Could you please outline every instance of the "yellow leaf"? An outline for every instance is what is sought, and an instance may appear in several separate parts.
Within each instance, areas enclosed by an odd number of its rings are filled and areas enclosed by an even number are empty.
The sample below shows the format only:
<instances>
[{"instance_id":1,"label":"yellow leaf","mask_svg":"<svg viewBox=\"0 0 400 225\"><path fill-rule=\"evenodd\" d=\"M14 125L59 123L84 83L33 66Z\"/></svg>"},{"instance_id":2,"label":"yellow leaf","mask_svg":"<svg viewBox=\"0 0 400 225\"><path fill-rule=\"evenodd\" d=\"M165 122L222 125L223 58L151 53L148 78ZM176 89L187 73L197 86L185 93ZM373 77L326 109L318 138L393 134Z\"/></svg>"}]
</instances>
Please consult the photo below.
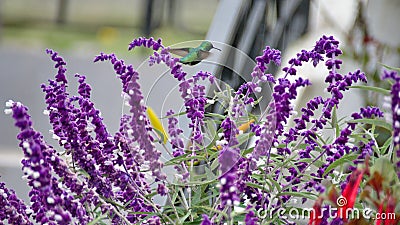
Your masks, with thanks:
<instances>
[{"instance_id":1,"label":"yellow leaf","mask_svg":"<svg viewBox=\"0 0 400 225\"><path fill-rule=\"evenodd\" d=\"M163 143L166 144L168 137L167 139L167 134L160 120L154 111L151 107L147 106L147 111L146 111L150 121L151 125L154 129L156 129L162 133L163 135Z\"/></svg>"},{"instance_id":2,"label":"yellow leaf","mask_svg":"<svg viewBox=\"0 0 400 225\"><path fill-rule=\"evenodd\" d=\"M244 132L248 130L250 126L250 124L255 122L254 118L253 120L252 118L251 120L239 126L238 129Z\"/></svg>"},{"instance_id":3,"label":"yellow leaf","mask_svg":"<svg viewBox=\"0 0 400 225\"><path fill-rule=\"evenodd\" d=\"M212 146L214 147L210 148L216 151L217 150L221 150L222 148L222 146L220 145L216 146Z\"/></svg>"}]
</instances>

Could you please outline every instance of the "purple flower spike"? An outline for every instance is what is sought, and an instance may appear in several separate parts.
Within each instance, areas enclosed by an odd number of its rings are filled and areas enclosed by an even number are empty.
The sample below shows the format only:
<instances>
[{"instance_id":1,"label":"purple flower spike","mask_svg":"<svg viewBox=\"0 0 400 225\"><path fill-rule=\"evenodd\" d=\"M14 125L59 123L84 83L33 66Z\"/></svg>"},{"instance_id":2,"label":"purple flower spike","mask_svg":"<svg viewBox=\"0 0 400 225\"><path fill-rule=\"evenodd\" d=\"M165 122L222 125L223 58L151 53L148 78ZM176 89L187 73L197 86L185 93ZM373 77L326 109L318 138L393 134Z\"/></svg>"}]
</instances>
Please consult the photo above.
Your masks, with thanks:
<instances>
[{"instance_id":1,"label":"purple flower spike","mask_svg":"<svg viewBox=\"0 0 400 225\"><path fill-rule=\"evenodd\" d=\"M222 209L226 207L226 206L231 207L235 206L233 205L238 205L239 201L238 187L236 183L236 179L237 179L235 172L228 172L223 175L220 179L220 187L221 185L220 192L220 196L221 200L220 209Z\"/></svg>"},{"instance_id":2,"label":"purple flower spike","mask_svg":"<svg viewBox=\"0 0 400 225\"><path fill-rule=\"evenodd\" d=\"M252 210L251 210L246 214L245 219L245 224L248 225L254 225L258 224L259 221L255 214L256 213Z\"/></svg>"},{"instance_id":3,"label":"purple flower spike","mask_svg":"<svg viewBox=\"0 0 400 225\"><path fill-rule=\"evenodd\" d=\"M0 222L6 220L7 220L8 224L32 225L34 224L30 220L30 216L32 211L28 209L22 200L17 197L14 190L8 189L6 188L4 183L0 181Z\"/></svg>"},{"instance_id":4,"label":"purple flower spike","mask_svg":"<svg viewBox=\"0 0 400 225\"><path fill-rule=\"evenodd\" d=\"M121 79L123 87L123 91L128 98L128 102L131 107L130 111L131 115L126 135L128 135L127 139L131 139L132 142L136 142L139 144L140 148L144 150L143 159L149 163L153 175L159 180L165 180L166 176L162 171L163 164L160 160L161 153L156 149L153 143L153 138L149 133L152 129L149 121L145 113L146 108L143 102L144 97L143 96L138 82L139 78L139 74L134 70L132 65L126 66L123 60L119 60L116 56L112 54L107 56L104 54L96 57L95 62L97 59L102 60L102 59L109 60L114 65L114 69ZM153 41L148 41L141 39L136 42L137 46L143 45L145 43L153 43ZM135 155L137 162L142 162L142 155Z\"/></svg>"},{"instance_id":5,"label":"purple flower spike","mask_svg":"<svg viewBox=\"0 0 400 225\"><path fill-rule=\"evenodd\" d=\"M61 189L60 184L52 174L54 170L59 176L66 175L67 182L71 173L62 161L58 157L55 151L42 140L42 135L34 130L29 116L27 112L27 108L20 103L8 102L7 104L11 109L15 120L15 124L21 131L17 137L21 141L20 145L23 149L26 158L22 160L23 168L24 172L28 179L28 183L32 188L29 194L32 203L31 210L36 213L35 220L39 223L46 223L69 224L73 217L77 217L79 221L87 223L91 217L87 215L83 206L80 202L73 202L74 197L65 190ZM72 187L73 184L68 184Z\"/></svg>"},{"instance_id":6,"label":"purple flower spike","mask_svg":"<svg viewBox=\"0 0 400 225\"><path fill-rule=\"evenodd\" d=\"M384 79L392 79L396 82L392 85L391 92L391 101L392 115L393 137L393 142L395 152L396 150L396 155L399 159L400 157L400 77L398 73L394 71L388 72L389 71L384 71L384 73L382 77ZM396 164L397 168L397 172L399 179L400 177L400 161Z\"/></svg>"},{"instance_id":7,"label":"purple flower spike","mask_svg":"<svg viewBox=\"0 0 400 225\"><path fill-rule=\"evenodd\" d=\"M212 223L208 216L204 214L202 216L203 219L201 223L199 224L202 225L212 225L215 223Z\"/></svg>"}]
</instances>

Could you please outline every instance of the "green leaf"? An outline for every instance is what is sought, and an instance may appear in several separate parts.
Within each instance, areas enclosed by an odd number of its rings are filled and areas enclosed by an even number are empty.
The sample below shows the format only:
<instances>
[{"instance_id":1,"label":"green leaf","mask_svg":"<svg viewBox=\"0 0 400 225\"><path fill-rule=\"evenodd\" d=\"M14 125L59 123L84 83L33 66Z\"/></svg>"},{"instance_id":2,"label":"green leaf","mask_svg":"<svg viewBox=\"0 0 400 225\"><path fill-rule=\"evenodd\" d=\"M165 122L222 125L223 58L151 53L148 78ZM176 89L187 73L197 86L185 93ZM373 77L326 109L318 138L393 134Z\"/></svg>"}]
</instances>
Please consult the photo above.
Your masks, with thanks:
<instances>
[{"instance_id":1,"label":"green leaf","mask_svg":"<svg viewBox=\"0 0 400 225\"><path fill-rule=\"evenodd\" d=\"M190 208L185 215L179 219L179 220L181 224L191 215L192 211Z\"/></svg>"},{"instance_id":2,"label":"green leaf","mask_svg":"<svg viewBox=\"0 0 400 225\"><path fill-rule=\"evenodd\" d=\"M332 127L335 131L336 138L340 136L340 129L339 124L337 118L337 106L335 105L333 109L332 120Z\"/></svg>"},{"instance_id":3,"label":"green leaf","mask_svg":"<svg viewBox=\"0 0 400 225\"><path fill-rule=\"evenodd\" d=\"M257 189L266 191L264 187L261 185L249 182L246 182L246 186L252 187Z\"/></svg>"},{"instance_id":4,"label":"green leaf","mask_svg":"<svg viewBox=\"0 0 400 225\"><path fill-rule=\"evenodd\" d=\"M371 91L383 94L384 95L390 95L390 91L379 87L367 86L360 85L357 85L353 86L349 86L349 88L353 88L360 89L364 90Z\"/></svg>"},{"instance_id":5,"label":"green leaf","mask_svg":"<svg viewBox=\"0 0 400 225\"><path fill-rule=\"evenodd\" d=\"M245 221L246 213L242 213L234 215L233 220L234 222L241 222ZM237 223L233 223L235 224Z\"/></svg>"},{"instance_id":6,"label":"green leaf","mask_svg":"<svg viewBox=\"0 0 400 225\"><path fill-rule=\"evenodd\" d=\"M163 117L159 118L162 119L170 118L180 116L188 113L185 111L184 111L176 114L175 114Z\"/></svg>"},{"instance_id":7,"label":"green leaf","mask_svg":"<svg viewBox=\"0 0 400 225\"><path fill-rule=\"evenodd\" d=\"M171 201L171 205L175 205L175 202L178 196L178 192L179 193L177 190L175 190L173 195L172 196Z\"/></svg>"},{"instance_id":8,"label":"green leaf","mask_svg":"<svg viewBox=\"0 0 400 225\"><path fill-rule=\"evenodd\" d=\"M213 171L219 167L219 165L220 165L218 160L214 160L211 165L211 170ZM215 152L218 153L219 155L219 152Z\"/></svg>"},{"instance_id":9,"label":"green leaf","mask_svg":"<svg viewBox=\"0 0 400 225\"><path fill-rule=\"evenodd\" d=\"M247 149L242 152L242 156L244 156L244 157L248 154L252 153L254 149L254 147L250 147L252 148Z\"/></svg>"},{"instance_id":10,"label":"green leaf","mask_svg":"<svg viewBox=\"0 0 400 225\"><path fill-rule=\"evenodd\" d=\"M93 225L97 224L102 220L107 218L107 216L103 215L101 215L97 217L86 225Z\"/></svg>"},{"instance_id":11,"label":"green leaf","mask_svg":"<svg viewBox=\"0 0 400 225\"><path fill-rule=\"evenodd\" d=\"M206 113L205 115L210 117L214 117L218 118L222 120L226 118L224 117L226 116L214 113Z\"/></svg>"},{"instance_id":12,"label":"green leaf","mask_svg":"<svg viewBox=\"0 0 400 225\"><path fill-rule=\"evenodd\" d=\"M261 97L259 98L255 101L253 102L253 106L255 106L259 104L259 101L260 103L263 98L263 96L259 96Z\"/></svg>"},{"instance_id":13,"label":"green leaf","mask_svg":"<svg viewBox=\"0 0 400 225\"><path fill-rule=\"evenodd\" d=\"M205 173L208 181L209 180L213 180L217 179L217 177L212 171L212 170L207 167L205 167Z\"/></svg>"},{"instance_id":14,"label":"green leaf","mask_svg":"<svg viewBox=\"0 0 400 225\"><path fill-rule=\"evenodd\" d=\"M346 122L351 123L363 123L373 125L384 128L390 131L392 131L392 125L383 120L379 119L358 119L354 120L350 120Z\"/></svg>"},{"instance_id":15,"label":"green leaf","mask_svg":"<svg viewBox=\"0 0 400 225\"><path fill-rule=\"evenodd\" d=\"M393 166L393 164L387 157L383 156L379 157L381 158L377 158L374 162L373 166L369 169L371 169L371 174L375 173L373 172L377 172L380 174L384 177L387 184L392 183L392 181L396 180L397 176L397 175Z\"/></svg>"},{"instance_id":16,"label":"green leaf","mask_svg":"<svg viewBox=\"0 0 400 225\"><path fill-rule=\"evenodd\" d=\"M385 65L381 63L380 63L382 66L390 70L394 70L395 71L400 72L400 68L393 67L386 65Z\"/></svg>"},{"instance_id":17,"label":"green leaf","mask_svg":"<svg viewBox=\"0 0 400 225\"><path fill-rule=\"evenodd\" d=\"M207 120L205 121L207 129L207 133L208 133L210 137L214 137L214 139L217 135L216 128L215 130L216 125L214 120Z\"/></svg>"},{"instance_id":18,"label":"green leaf","mask_svg":"<svg viewBox=\"0 0 400 225\"><path fill-rule=\"evenodd\" d=\"M197 186L190 188L192 189L192 193L194 193L192 198L192 204L197 205L201 198L203 191L204 191L202 187L204 186L198 186L196 187ZM207 185L203 185L205 186Z\"/></svg>"},{"instance_id":19,"label":"green leaf","mask_svg":"<svg viewBox=\"0 0 400 225\"><path fill-rule=\"evenodd\" d=\"M173 158L165 163L164 165L167 166L175 165L180 163L184 161L189 161L193 159L203 160L207 159L203 156L199 155L192 156L188 156L191 155L188 153L183 155L182 155L178 157Z\"/></svg>"},{"instance_id":20,"label":"green leaf","mask_svg":"<svg viewBox=\"0 0 400 225\"><path fill-rule=\"evenodd\" d=\"M244 133L246 134L241 134L237 136L237 139L239 143L238 146L242 145L244 143L250 139L253 135L252 133Z\"/></svg>"},{"instance_id":21,"label":"green leaf","mask_svg":"<svg viewBox=\"0 0 400 225\"><path fill-rule=\"evenodd\" d=\"M192 221L187 221L182 224L184 225L197 225L201 223L202 222L202 218L200 217Z\"/></svg>"},{"instance_id":22,"label":"green leaf","mask_svg":"<svg viewBox=\"0 0 400 225\"><path fill-rule=\"evenodd\" d=\"M80 173L84 176L89 179L91 178L89 174L90 173L87 173L84 169L80 169L78 170L79 172Z\"/></svg>"},{"instance_id":23,"label":"green leaf","mask_svg":"<svg viewBox=\"0 0 400 225\"><path fill-rule=\"evenodd\" d=\"M307 162L305 163L309 164L313 162L313 165L317 166L315 167L320 167L324 165L326 163L320 160L313 161L316 159L312 158L302 158L304 159L300 159L299 162Z\"/></svg>"},{"instance_id":24,"label":"green leaf","mask_svg":"<svg viewBox=\"0 0 400 225\"><path fill-rule=\"evenodd\" d=\"M323 177L337 167L342 165L346 163L354 161L356 158L357 160L358 155L352 154L347 154L340 158L335 161L328 166L325 171L323 175L321 176Z\"/></svg>"},{"instance_id":25,"label":"green leaf","mask_svg":"<svg viewBox=\"0 0 400 225\"><path fill-rule=\"evenodd\" d=\"M219 197L219 192L215 192L211 194L209 192L207 197L204 197L197 203L200 204L209 200L209 199L216 198L217 198L218 195Z\"/></svg>"},{"instance_id":26,"label":"green leaf","mask_svg":"<svg viewBox=\"0 0 400 225\"><path fill-rule=\"evenodd\" d=\"M387 139L383 145L380 150L380 155L382 155L386 154L387 151L392 142L392 139L394 138L391 137Z\"/></svg>"},{"instance_id":27,"label":"green leaf","mask_svg":"<svg viewBox=\"0 0 400 225\"><path fill-rule=\"evenodd\" d=\"M207 206L200 206L192 205L192 208L195 209L202 209L202 211L209 213L209 212L213 212L223 216L223 217L228 218L228 216L225 212L218 210L215 209Z\"/></svg>"},{"instance_id":28,"label":"green leaf","mask_svg":"<svg viewBox=\"0 0 400 225\"><path fill-rule=\"evenodd\" d=\"M280 192L282 193L278 193L277 196L289 195L289 196L305 198L313 200L317 199L318 195L314 194L310 192Z\"/></svg>"},{"instance_id":29,"label":"green leaf","mask_svg":"<svg viewBox=\"0 0 400 225\"><path fill-rule=\"evenodd\" d=\"M278 182L278 180L277 182L274 178L270 177L269 178L268 180L273 184L277 191L282 191L282 187L281 186Z\"/></svg>"},{"instance_id":30,"label":"green leaf","mask_svg":"<svg viewBox=\"0 0 400 225\"><path fill-rule=\"evenodd\" d=\"M154 142L162 143L166 142L165 143L167 142L167 138L164 132L154 127L151 128L157 133L159 139L158 140L156 139L155 138Z\"/></svg>"}]
</instances>

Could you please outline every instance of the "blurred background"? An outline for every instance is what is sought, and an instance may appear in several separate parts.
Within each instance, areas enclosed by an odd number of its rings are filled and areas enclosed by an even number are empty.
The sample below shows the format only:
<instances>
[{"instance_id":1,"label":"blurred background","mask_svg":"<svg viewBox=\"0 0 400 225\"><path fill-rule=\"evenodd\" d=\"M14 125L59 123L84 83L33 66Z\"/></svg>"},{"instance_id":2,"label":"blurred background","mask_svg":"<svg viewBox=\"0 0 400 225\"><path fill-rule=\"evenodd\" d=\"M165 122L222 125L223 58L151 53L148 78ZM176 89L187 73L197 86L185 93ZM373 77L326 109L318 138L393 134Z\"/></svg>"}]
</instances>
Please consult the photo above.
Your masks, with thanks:
<instances>
[{"instance_id":1,"label":"blurred background","mask_svg":"<svg viewBox=\"0 0 400 225\"><path fill-rule=\"evenodd\" d=\"M143 50L127 51L127 46L132 39L142 36L162 37L164 45L168 46L195 40L209 40L229 45L239 49L241 53L252 58L262 53L266 44L283 51L283 65L301 49L311 49L322 34L333 35L343 43L344 57L347 63L342 69L344 73L360 68L368 74L372 84L381 86L379 75L382 63L399 68L400 30L397 25L400 20L400 0L241 0L94 0L0 0L0 102L4 103L8 100L20 101L27 106L34 121L34 125L52 145L57 146L49 133L50 126L47 117L42 113L45 107L40 84L53 77L56 72L50 59L45 53L45 48L51 48L59 52L67 62L68 75L79 73L87 76L87 82L93 86L92 96L97 108L100 109L110 132L114 133L118 128L122 102L120 85L109 63L92 63L95 55L101 52L113 52L138 68L150 52ZM0 114L0 180L5 181L8 186L15 189L22 198L27 199L27 186L21 179L20 161L22 157L16 138L17 132L9 115ZM145 94L153 90L153 96L149 103L161 115L161 103L165 102L164 93L154 88L154 83L163 70L153 70L143 67L142 85ZM303 97L296 103L300 106L312 96L322 92L325 71L322 67L318 70L305 66L299 73L311 79L314 85L301 93ZM346 96L341 110L342 116L365 104L378 104L380 100L354 91ZM248 74L253 65L240 57L225 51L215 57L214 62L238 66L235 70L241 74ZM207 69L235 87L245 80L246 76L239 78L229 69L208 65ZM166 79L158 86L171 89L176 86L173 80ZM270 71L280 77L279 69L271 67ZM75 91L75 82L71 78L70 90ZM198 70L204 65L188 68ZM167 103L173 105L174 101Z\"/></svg>"}]
</instances>

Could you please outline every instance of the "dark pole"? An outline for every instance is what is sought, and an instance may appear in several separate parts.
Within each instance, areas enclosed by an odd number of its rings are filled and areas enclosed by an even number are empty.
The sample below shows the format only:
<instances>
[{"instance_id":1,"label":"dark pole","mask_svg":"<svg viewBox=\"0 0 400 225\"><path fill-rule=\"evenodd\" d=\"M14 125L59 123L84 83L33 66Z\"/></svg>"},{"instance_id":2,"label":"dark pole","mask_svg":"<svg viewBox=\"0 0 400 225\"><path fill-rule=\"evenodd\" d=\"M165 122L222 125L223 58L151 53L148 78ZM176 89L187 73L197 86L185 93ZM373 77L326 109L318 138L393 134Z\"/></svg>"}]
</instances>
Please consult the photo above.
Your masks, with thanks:
<instances>
[{"instance_id":1,"label":"dark pole","mask_svg":"<svg viewBox=\"0 0 400 225\"><path fill-rule=\"evenodd\" d=\"M56 20L57 24L65 24L66 20L67 12L68 0L59 0L58 10L57 14L57 18Z\"/></svg>"},{"instance_id":2,"label":"dark pole","mask_svg":"<svg viewBox=\"0 0 400 225\"><path fill-rule=\"evenodd\" d=\"M175 24L175 18L176 14L175 13L176 5L176 1L174 0L169 0L168 9L168 21L171 26L174 26Z\"/></svg>"},{"instance_id":3,"label":"dark pole","mask_svg":"<svg viewBox=\"0 0 400 225\"><path fill-rule=\"evenodd\" d=\"M153 5L154 1L152 0L147 0L146 3L146 8L145 13L146 11L145 17L145 21L144 34L145 36L149 36L151 34L152 28L152 20L153 14L152 16L153 9Z\"/></svg>"},{"instance_id":4,"label":"dark pole","mask_svg":"<svg viewBox=\"0 0 400 225\"><path fill-rule=\"evenodd\" d=\"M2 35L3 23L1 9L0 12L0 42L2 38ZM0 0L0 10L2 5L2 0Z\"/></svg>"}]
</instances>

